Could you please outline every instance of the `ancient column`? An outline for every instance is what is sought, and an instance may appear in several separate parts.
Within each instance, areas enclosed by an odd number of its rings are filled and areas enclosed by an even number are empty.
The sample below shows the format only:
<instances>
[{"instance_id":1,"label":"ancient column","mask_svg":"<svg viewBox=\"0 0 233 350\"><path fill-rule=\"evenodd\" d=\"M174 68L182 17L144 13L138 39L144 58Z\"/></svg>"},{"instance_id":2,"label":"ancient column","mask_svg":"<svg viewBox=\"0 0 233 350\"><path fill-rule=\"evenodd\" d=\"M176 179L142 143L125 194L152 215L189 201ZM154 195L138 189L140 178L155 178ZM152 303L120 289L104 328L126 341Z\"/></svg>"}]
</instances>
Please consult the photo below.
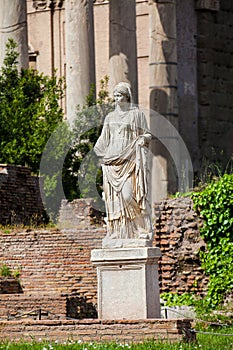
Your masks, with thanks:
<instances>
[{"instance_id":1,"label":"ancient column","mask_svg":"<svg viewBox=\"0 0 233 350\"><path fill-rule=\"evenodd\" d=\"M95 65L94 42L93 13L93 0L66 0L65 4L66 22L66 33L65 37L66 45L66 81L67 87L66 92L67 114L67 119L71 121L74 119L76 112L77 105L83 106L86 102L86 98L90 91L91 85L93 82L95 85Z\"/></svg>"},{"instance_id":2,"label":"ancient column","mask_svg":"<svg viewBox=\"0 0 233 350\"><path fill-rule=\"evenodd\" d=\"M178 67L178 77L179 81L178 88L179 114L179 131L187 146L192 156L192 160L195 172L198 172L200 168L199 159L200 159L199 148L199 137L198 133L199 125L198 117L200 112L198 106L197 71L200 71L200 66L198 63L198 70L197 69L197 12L194 6L193 0L178 0L176 9L177 21L177 55L179 64ZM210 5L215 2L209 2ZM208 61L208 69L210 65ZM199 1L196 2L198 5ZM201 4L204 5L202 1ZM211 57L212 52L210 52Z\"/></svg>"},{"instance_id":3,"label":"ancient column","mask_svg":"<svg viewBox=\"0 0 233 350\"><path fill-rule=\"evenodd\" d=\"M110 22L109 20L110 27L109 49L110 71L110 77L109 86L112 93L113 89L119 82L124 81L131 84L134 103L137 103L138 99L138 93L137 86L138 82L137 73L137 57L136 34L136 15L135 0L120 0L116 1L110 1Z\"/></svg>"},{"instance_id":4,"label":"ancient column","mask_svg":"<svg viewBox=\"0 0 233 350\"><path fill-rule=\"evenodd\" d=\"M163 116L173 124L175 128L178 128L177 88L177 61L176 38L176 0L149 0L149 25L150 45L149 60L150 108ZM151 115L151 131L155 134L159 127L161 131L161 138L163 138L163 142L155 141L152 147L155 157L153 166L154 170L152 176L152 180L156 187L151 192L156 194L156 200L160 199L166 196L169 189L167 185L175 183L175 179L168 179L168 173L173 173L169 170L169 166L172 166L172 160L169 164L169 155L166 148L166 143L173 142L176 148L175 140L172 135L167 134L166 129L166 125L161 124L161 119L154 118L154 114ZM153 181L153 177L158 180Z\"/></svg>"},{"instance_id":5,"label":"ancient column","mask_svg":"<svg viewBox=\"0 0 233 350\"><path fill-rule=\"evenodd\" d=\"M176 0L150 0L149 5L149 19L150 41L149 66L150 86L150 106L169 119L173 125L178 126L177 91L177 59L176 36Z\"/></svg>"},{"instance_id":6,"label":"ancient column","mask_svg":"<svg viewBox=\"0 0 233 350\"><path fill-rule=\"evenodd\" d=\"M0 0L0 67L1 69L5 56L6 44L9 38L14 39L18 46L19 57L18 58L18 67L19 69L28 67L28 49L27 26L27 19L26 0Z\"/></svg>"}]
</instances>

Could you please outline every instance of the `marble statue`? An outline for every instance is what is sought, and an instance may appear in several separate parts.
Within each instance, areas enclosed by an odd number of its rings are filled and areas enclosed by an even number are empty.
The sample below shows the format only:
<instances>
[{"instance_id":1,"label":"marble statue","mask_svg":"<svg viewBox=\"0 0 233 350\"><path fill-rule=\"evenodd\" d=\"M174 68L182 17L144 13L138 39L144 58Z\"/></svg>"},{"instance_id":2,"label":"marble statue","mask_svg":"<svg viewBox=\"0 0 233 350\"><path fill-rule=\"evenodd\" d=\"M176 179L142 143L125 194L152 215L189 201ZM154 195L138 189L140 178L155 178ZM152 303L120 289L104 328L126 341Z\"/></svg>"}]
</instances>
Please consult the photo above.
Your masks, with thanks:
<instances>
[{"instance_id":1,"label":"marble statue","mask_svg":"<svg viewBox=\"0 0 233 350\"><path fill-rule=\"evenodd\" d=\"M115 110L106 116L101 135L97 141L94 150L96 154L102 158L103 182L104 196L107 218L107 235L103 241L103 247L145 246L150 246L153 238L153 234L150 211L148 173L149 175L149 153L148 146L152 136L148 129L146 119L144 114L139 108L132 105L132 95L129 83L121 82L114 88Z\"/></svg>"}]
</instances>

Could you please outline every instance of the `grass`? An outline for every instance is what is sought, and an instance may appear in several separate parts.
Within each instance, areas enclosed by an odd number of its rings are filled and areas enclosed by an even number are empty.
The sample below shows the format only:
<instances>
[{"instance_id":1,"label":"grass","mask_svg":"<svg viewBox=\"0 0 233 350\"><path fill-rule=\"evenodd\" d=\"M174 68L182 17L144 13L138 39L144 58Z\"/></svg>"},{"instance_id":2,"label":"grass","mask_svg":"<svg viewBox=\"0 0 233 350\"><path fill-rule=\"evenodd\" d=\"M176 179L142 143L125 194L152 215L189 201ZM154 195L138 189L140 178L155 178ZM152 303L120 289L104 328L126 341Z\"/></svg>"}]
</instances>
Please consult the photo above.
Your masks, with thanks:
<instances>
[{"instance_id":1,"label":"grass","mask_svg":"<svg viewBox=\"0 0 233 350\"><path fill-rule=\"evenodd\" d=\"M146 342L142 344L131 344L104 343L100 344L92 343L83 343L80 341L68 341L64 343L54 342L43 342L17 343L0 343L0 349L3 350L64 350L132 350L192 350L196 349L203 350L229 350L233 349L233 326L227 327L221 327L221 329L215 328L208 328L202 332L208 332L213 334L204 333L206 334L197 334L197 341L192 343L176 342L178 343L163 343L156 341L152 341ZM215 333L219 333L223 335L215 335ZM227 336L226 334L231 334L231 336Z\"/></svg>"}]
</instances>

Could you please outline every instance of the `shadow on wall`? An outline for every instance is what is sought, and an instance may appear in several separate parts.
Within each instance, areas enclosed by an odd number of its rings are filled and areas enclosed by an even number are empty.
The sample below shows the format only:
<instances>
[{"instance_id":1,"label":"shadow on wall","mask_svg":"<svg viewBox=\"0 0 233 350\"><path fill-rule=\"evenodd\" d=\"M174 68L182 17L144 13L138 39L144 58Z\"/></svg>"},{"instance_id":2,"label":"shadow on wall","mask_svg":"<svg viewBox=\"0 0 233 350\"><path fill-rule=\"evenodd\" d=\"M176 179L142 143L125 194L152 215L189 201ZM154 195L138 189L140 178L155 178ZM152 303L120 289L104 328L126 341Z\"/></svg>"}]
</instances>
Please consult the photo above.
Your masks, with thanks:
<instances>
[{"instance_id":1,"label":"shadow on wall","mask_svg":"<svg viewBox=\"0 0 233 350\"><path fill-rule=\"evenodd\" d=\"M158 182L162 192L160 198L164 199L167 193L175 193L178 189L178 182L177 173L174 162L169 152L164 144L167 144L175 141L170 132L164 124L162 118L158 118L159 114L156 114L156 112L160 113L162 115L167 112L162 110L163 106L167 106L169 98L166 92L161 89L155 88L151 90L150 97L150 107L151 111L150 120L150 126L152 135L159 135L160 140L154 136L150 145L150 149L155 159L156 164L152 164L159 171L156 171L156 182ZM155 115L153 111L156 111Z\"/></svg>"},{"instance_id":2,"label":"shadow on wall","mask_svg":"<svg viewBox=\"0 0 233 350\"><path fill-rule=\"evenodd\" d=\"M78 295L71 295L67 296L67 318L81 319L86 318L98 318L97 310L95 305L92 303L87 301L86 297L81 297L77 294Z\"/></svg>"},{"instance_id":3,"label":"shadow on wall","mask_svg":"<svg viewBox=\"0 0 233 350\"><path fill-rule=\"evenodd\" d=\"M18 294L23 293L23 290L19 280L13 277L0 277L0 294Z\"/></svg>"}]
</instances>

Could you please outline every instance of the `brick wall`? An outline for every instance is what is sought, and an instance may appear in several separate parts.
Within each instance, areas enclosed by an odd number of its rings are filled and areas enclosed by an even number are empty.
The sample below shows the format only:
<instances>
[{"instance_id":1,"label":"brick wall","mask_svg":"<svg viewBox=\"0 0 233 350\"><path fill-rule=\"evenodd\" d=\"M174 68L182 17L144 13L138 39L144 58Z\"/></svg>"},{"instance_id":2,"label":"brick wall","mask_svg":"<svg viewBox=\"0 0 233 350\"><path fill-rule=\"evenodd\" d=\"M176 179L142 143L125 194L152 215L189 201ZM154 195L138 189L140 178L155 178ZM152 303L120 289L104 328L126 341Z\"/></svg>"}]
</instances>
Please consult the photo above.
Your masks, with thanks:
<instances>
[{"instance_id":1,"label":"brick wall","mask_svg":"<svg viewBox=\"0 0 233 350\"><path fill-rule=\"evenodd\" d=\"M36 319L41 318L52 319L65 318L67 315L67 297L58 294L52 293L45 295L37 293L39 294L26 295L24 294L4 294L0 296L0 319L5 319L9 320L16 319L21 317L26 318Z\"/></svg>"},{"instance_id":2,"label":"brick wall","mask_svg":"<svg viewBox=\"0 0 233 350\"><path fill-rule=\"evenodd\" d=\"M44 230L16 232L8 234L2 233L0 236L0 260L12 268L12 270L16 269L21 270L21 274L20 279L23 292L27 294L40 293L44 294L52 292L57 294L64 293L79 293L80 296L85 297L89 300L96 301L96 273L95 269L90 262L90 255L91 249L101 247L101 240L105 235L105 230L102 228L89 228L76 231L65 230L61 231L57 230Z\"/></svg>"},{"instance_id":3,"label":"brick wall","mask_svg":"<svg viewBox=\"0 0 233 350\"><path fill-rule=\"evenodd\" d=\"M39 178L31 175L30 169L22 166L6 165L0 164L0 171L0 224L4 225L11 224L37 224L43 222L44 209L40 194L39 185Z\"/></svg>"},{"instance_id":4,"label":"brick wall","mask_svg":"<svg viewBox=\"0 0 233 350\"><path fill-rule=\"evenodd\" d=\"M208 279L204 274L200 265L200 261L198 257L198 252L205 249L205 244L199 233L199 228L201 222L193 208L193 204L191 198L178 198L163 201L155 204L154 210L155 214L155 240L154 244L160 248L162 253L162 257L159 264L160 292L172 292L176 293L191 292L195 291L202 296L205 293Z\"/></svg>"},{"instance_id":5,"label":"brick wall","mask_svg":"<svg viewBox=\"0 0 233 350\"><path fill-rule=\"evenodd\" d=\"M86 215L77 215L76 222L78 229L62 229L38 230L7 233L1 232L0 237L0 261L8 265L14 270L21 270L20 282L24 297L34 296L35 304L31 303L31 307L38 308L37 300L39 295L44 298L43 308L48 309L51 304L47 295L52 293L58 296L57 301L54 301L54 308L58 305L55 313L59 314L59 298L63 295L66 301L63 311L72 317L78 318L87 317L96 317L96 310L97 298L96 294L97 286L96 270L90 262L91 249L101 248L101 242L106 233L106 227L90 225L92 220L87 217L93 213L91 200L80 200L81 212ZM159 263L160 284L161 292L171 291L181 293L196 290L202 295L205 290L208 280L203 274L197 254L199 250L205 248L204 241L200 238L198 228L199 220L192 208L192 202L188 197L163 201L155 205L155 228L156 232L154 244L161 249L163 256ZM1 306L12 311L13 305L18 298L19 306L23 296L16 295L9 299L0 298ZM72 217L71 213L73 209L71 204L67 204L71 212L66 208L66 217ZM78 201L75 201L75 211L77 211Z\"/></svg>"},{"instance_id":6,"label":"brick wall","mask_svg":"<svg viewBox=\"0 0 233 350\"><path fill-rule=\"evenodd\" d=\"M172 341L182 340L195 340L195 334L188 331L191 327L190 321L182 319L178 320L121 320L117 321L91 320L85 320L80 321L76 320L45 320L37 321L28 320L18 321L0 321L0 341L32 341L33 338L36 342L40 339L46 340L63 342L69 340L88 342L110 342L115 341L123 343L126 342L141 342L147 339L160 339Z\"/></svg>"},{"instance_id":7,"label":"brick wall","mask_svg":"<svg viewBox=\"0 0 233 350\"><path fill-rule=\"evenodd\" d=\"M24 296L18 294L5 298L3 294L0 297L0 309L5 310L5 315L14 315L23 312L23 307L28 313L27 302L23 300L29 296L31 309L38 309L40 304L44 310L48 310L58 315L66 315L70 317L80 318L85 317L97 317L96 307L97 301L96 292L97 288L96 271L90 262L90 255L92 249L101 247L101 241L106 232L104 228L86 227L86 229L72 230L49 230L25 231L0 234L0 261L9 266L13 270L21 270L20 285ZM57 296L51 304L51 293Z\"/></svg>"}]
</instances>

